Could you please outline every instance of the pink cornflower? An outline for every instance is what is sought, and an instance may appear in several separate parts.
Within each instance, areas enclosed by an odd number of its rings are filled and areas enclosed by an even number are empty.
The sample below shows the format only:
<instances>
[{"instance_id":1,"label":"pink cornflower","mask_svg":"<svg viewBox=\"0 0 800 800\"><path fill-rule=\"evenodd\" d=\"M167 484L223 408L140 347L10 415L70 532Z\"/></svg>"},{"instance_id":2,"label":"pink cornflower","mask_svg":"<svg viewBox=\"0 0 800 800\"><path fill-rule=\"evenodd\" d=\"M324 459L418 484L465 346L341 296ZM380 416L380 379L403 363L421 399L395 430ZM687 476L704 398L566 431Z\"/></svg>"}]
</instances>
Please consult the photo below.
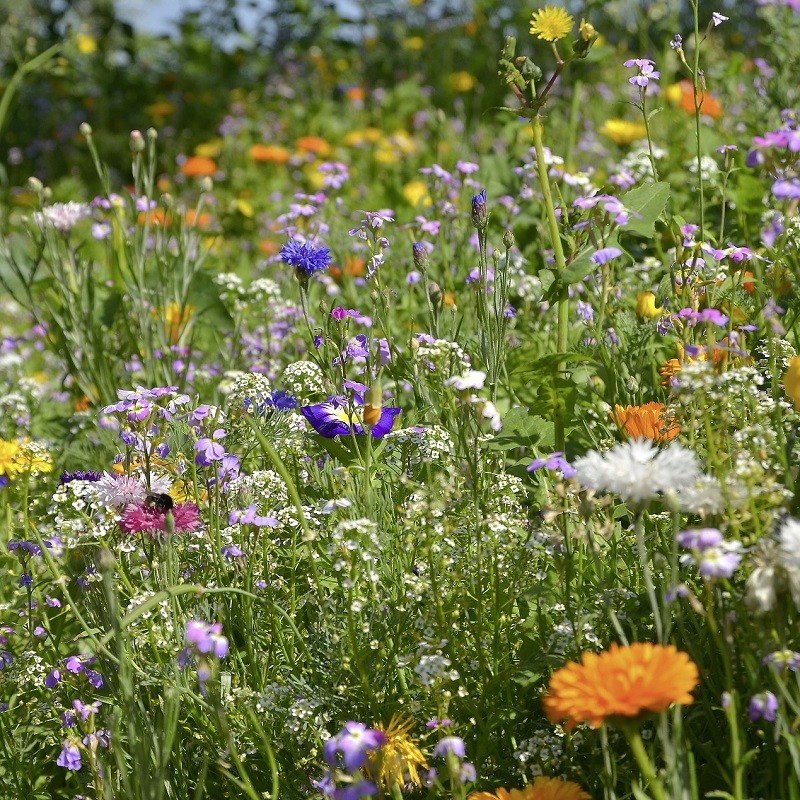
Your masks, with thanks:
<instances>
[{"instance_id":1,"label":"pink cornflower","mask_svg":"<svg viewBox=\"0 0 800 800\"><path fill-rule=\"evenodd\" d=\"M162 534L166 533L166 514L171 513L174 519L174 533L182 533L196 531L200 524L198 507L192 503L176 503L170 512L163 512L155 508L149 508L140 504L132 504L127 507L120 522L120 529L127 534L135 533Z\"/></svg>"}]
</instances>

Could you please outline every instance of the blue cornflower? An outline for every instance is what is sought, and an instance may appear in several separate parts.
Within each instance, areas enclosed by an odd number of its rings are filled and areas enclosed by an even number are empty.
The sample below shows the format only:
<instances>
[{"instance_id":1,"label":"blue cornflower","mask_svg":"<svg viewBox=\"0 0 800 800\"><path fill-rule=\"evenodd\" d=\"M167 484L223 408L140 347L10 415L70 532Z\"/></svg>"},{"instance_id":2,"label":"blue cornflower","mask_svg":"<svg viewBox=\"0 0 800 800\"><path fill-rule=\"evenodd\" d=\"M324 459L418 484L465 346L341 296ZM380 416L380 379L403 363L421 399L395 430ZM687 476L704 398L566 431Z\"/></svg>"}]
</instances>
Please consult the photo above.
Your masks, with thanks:
<instances>
[{"instance_id":1,"label":"blue cornflower","mask_svg":"<svg viewBox=\"0 0 800 800\"><path fill-rule=\"evenodd\" d=\"M282 261L294 267L300 279L307 278L317 272L326 270L331 262L330 249L323 247L318 247L310 242L301 242L291 238L280 250L279 256Z\"/></svg>"}]
</instances>

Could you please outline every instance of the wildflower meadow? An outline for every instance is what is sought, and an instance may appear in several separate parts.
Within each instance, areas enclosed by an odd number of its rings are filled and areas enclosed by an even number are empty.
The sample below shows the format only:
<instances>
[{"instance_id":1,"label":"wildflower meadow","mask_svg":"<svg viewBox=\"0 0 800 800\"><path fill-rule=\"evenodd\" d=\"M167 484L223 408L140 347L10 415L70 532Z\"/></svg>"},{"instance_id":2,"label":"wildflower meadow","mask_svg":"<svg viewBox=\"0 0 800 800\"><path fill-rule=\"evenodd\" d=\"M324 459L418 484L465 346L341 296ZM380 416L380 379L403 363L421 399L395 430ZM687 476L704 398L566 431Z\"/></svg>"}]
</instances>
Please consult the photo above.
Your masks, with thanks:
<instances>
[{"instance_id":1,"label":"wildflower meadow","mask_svg":"<svg viewBox=\"0 0 800 800\"><path fill-rule=\"evenodd\" d=\"M268 6L207 0L182 15L168 36L146 31L108 0L19 0L0 8L0 797L14 800L337 800L439 798L457 800L800 800L800 2L796 0L553 0L376 0L372 3L277 0Z\"/></svg>"}]
</instances>

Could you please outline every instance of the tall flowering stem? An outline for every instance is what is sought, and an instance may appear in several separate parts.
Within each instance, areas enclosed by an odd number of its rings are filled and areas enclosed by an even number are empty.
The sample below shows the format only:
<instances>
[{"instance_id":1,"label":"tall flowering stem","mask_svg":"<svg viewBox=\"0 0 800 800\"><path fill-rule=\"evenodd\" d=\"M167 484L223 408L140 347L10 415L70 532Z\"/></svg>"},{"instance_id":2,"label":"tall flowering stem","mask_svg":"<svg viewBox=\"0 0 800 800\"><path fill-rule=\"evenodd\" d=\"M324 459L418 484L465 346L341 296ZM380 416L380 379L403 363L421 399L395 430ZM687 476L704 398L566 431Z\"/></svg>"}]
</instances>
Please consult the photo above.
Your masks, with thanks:
<instances>
[{"instance_id":1,"label":"tall flowering stem","mask_svg":"<svg viewBox=\"0 0 800 800\"><path fill-rule=\"evenodd\" d=\"M536 152L537 170L541 185L549 232L553 248L557 281L566 266L564 253L544 155L543 134L543 125L538 114L532 121L534 144ZM568 311L568 296L564 290L556 301L557 313L557 353L562 354L567 353L569 320ZM563 451L565 443L563 409L559 403L554 412L554 427L555 449ZM565 371L565 362L558 362L557 371L562 376Z\"/></svg>"}]
</instances>

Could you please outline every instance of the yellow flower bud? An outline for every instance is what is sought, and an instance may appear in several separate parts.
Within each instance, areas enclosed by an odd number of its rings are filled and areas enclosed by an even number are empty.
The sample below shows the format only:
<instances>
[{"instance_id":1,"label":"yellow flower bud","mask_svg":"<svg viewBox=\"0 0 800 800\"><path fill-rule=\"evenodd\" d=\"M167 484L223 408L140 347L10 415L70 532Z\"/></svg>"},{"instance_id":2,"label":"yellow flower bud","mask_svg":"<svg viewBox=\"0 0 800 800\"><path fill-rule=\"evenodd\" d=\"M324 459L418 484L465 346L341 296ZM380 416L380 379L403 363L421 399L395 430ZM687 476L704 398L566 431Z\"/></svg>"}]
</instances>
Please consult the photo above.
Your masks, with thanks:
<instances>
[{"instance_id":1,"label":"yellow flower bud","mask_svg":"<svg viewBox=\"0 0 800 800\"><path fill-rule=\"evenodd\" d=\"M800 410L800 356L796 356L790 359L788 367L782 378L783 385L787 396L792 400L797 410Z\"/></svg>"},{"instance_id":2,"label":"yellow flower bud","mask_svg":"<svg viewBox=\"0 0 800 800\"><path fill-rule=\"evenodd\" d=\"M580 36L583 41L587 42L597 35L596 30L592 24L582 19L579 28Z\"/></svg>"},{"instance_id":3,"label":"yellow flower bud","mask_svg":"<svg viewBox=\"0 0 800 800\"><path fill-rule=\"evenodd\" d=\"M656 296L651 292L642 292L637 296L636 311L637 315L644 319L653 319L661 315L661 309L656 306Z\"/></svg>"}]
</instances>

